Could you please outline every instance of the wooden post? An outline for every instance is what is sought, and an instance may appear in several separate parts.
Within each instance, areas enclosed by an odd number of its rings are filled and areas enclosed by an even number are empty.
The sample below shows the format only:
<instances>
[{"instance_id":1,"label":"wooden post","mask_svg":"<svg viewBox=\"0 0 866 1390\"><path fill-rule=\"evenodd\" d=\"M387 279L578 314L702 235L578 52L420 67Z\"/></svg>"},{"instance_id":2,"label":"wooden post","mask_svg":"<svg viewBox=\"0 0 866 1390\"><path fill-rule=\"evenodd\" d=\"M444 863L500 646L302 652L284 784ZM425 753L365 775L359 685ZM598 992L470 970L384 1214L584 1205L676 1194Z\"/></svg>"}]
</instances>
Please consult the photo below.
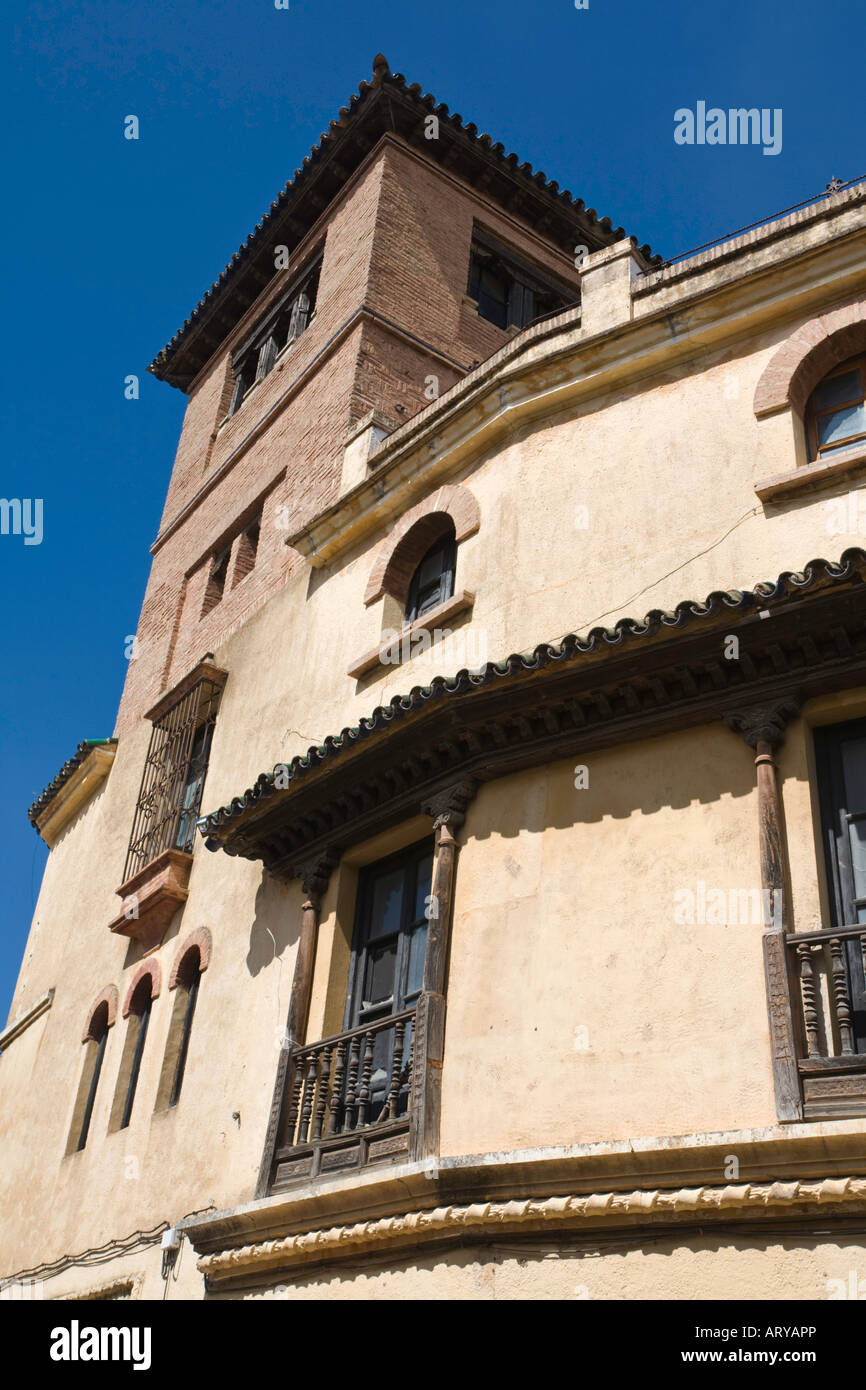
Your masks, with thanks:
<instances>
[{"instance_id":1,"label":"wooden post","mask_svg":"<svg viewBox=\"0 0 866 1390\"><path fill-rule=\"evenodd\" d=\"M783 812L774 753L784 740L787 721L799 713L798 703L790 698L771 705L756 706L727 714L724 721L756 751L755 763L758 798L759 840L764 909L763 949L777 1117L781 1121L794 1121L803 1119L803 1104L798 1065L803 1031L794 965L785 940L793 925L788 885L787 851L783 826Z\"/></svg>"},{"instance_id":2,"label":"wooden post","mask_svg":"<svg viewBox=\"0 0 866 1390\"><path fill-rule=\"evenodd\" d=\"M435 856L422 990L417 1007L412 1052L410 1157L418 1160L438 1154L441 1099L441 1074L444 1054L446 991L458 843L454 834L465 822L465 810L475 793L476 783L468 779L456 784L424 804L421 811L432 818L435 835Z\"/></svg>"},{"instance_id":3,"label":"wooden post","mask_svg":"<svg viewBox=\"0 0 866 1390\"><path fill-rule=\"evenodd\" d=\"M337 857L329 853L296 869L295 876L301 878L304 897L301 909L301 924L286 1029L281 1043L268 1126L255 1194L257 1198L268 1196L274 1157L284 1112L285 1101L292 1083L292 1051L305 1043L313 982L320 904Z\"/></svg>"}]
</instances>

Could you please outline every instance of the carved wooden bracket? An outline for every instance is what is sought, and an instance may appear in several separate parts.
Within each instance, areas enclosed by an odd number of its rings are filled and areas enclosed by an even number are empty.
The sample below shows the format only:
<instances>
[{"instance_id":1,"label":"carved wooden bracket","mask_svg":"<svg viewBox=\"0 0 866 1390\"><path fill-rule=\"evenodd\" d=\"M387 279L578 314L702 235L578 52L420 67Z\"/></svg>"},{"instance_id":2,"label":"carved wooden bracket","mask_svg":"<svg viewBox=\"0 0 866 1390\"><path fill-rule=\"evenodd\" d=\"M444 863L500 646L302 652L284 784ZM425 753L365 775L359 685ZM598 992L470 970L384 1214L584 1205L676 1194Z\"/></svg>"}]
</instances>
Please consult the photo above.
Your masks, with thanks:
<instances>
[{"instance_id":1,"label":"carved wooden bracket","mask_svg":"<svg viewBox=\"0 0 866 1390\"><path fill-rule=\"evenodd\" d=\"M433 828L437 831L446 824L453 831L459 829L465 822L466 809L476 794L478 787L477 779L466 778L456 783L444 790L436 793L422 804L421 811L433 820Z\"/></svg>"},{"instance_id":2,"label":"carved wooden bracket","mask_svg":"<svg viewBox=\"0 0 866 1390\"><path fill-rule=\"evenodd\" d=\"M751 747L757 748L760 743L767 743L772 750L781 745L785 737L787 723L800 714L800 702L795 696L771 703L758 704L724 714L725 723L735 732L740 734Z\"/></svg>"}]
</instances>

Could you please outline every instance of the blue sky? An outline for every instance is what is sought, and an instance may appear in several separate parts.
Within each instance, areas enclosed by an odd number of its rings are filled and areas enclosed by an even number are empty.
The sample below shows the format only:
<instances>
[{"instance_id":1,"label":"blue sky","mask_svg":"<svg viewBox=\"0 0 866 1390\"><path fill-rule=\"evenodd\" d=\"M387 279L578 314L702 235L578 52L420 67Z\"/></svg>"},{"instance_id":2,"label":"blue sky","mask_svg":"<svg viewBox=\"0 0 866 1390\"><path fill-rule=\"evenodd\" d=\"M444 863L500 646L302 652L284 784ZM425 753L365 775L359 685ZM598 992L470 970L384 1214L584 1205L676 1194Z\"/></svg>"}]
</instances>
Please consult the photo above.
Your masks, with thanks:
<instances>
[{"instance_id":1,"label":"blue sky","mask_svg":"<svg viewBox=\"0 0 866 1390\"><path fill-rule=\"evenodd\" d=\"M25 547L22 536L0 535L3 606L0 706L2 909L0 940L0 1025L11 999L47 852L26 819L26 808L84 738L111 734L125 672L124 638L135 629L186 398L146 375L145 366L175 331L383 50L391 65L652 247L669 257L817 193L833 175L847 180L865 173L863 61L866 15L862 0L734 0L704 7L691 0L593 0L579 12L571 0L437 0L436 5L295 0L279 11L271 0L42 2L16 5L3 91L5 134L6 446L0 491L5 498L43 498L43 542ZM674 111L702 100L709 106L783 109L782 153L765 157L759 147L684 146L674 143ZM71 902L67 927L81 943L107 923L77 921ZM129 372L141 376L140 400L125 401L122 382ZM123 139L124 116L139 116L140 140Z\"/></svg>"}]
</instances>

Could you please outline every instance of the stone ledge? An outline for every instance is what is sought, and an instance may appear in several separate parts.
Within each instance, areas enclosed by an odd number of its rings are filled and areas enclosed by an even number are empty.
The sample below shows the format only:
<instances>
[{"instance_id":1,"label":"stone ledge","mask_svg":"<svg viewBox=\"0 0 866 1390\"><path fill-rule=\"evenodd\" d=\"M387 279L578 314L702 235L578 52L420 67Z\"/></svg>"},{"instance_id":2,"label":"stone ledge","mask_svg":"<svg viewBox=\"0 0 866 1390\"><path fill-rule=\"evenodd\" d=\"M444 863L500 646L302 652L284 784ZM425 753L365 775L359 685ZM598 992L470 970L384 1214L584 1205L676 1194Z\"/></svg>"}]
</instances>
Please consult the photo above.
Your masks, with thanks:
<instances>
[{"instance_id":1,"label":"stone ledge","mask_svg":"<svg viewBox=\"0 0 866 1390\"><path fill-rule=\"evenodd\" d=\"M755 492L761 501L769 501L803 491L832 485L849 474L866 467L866 445L860 444L830 459L815 462L785 473L772 476L755 484Z\"/></svg>"},{"instance_id":2,"label":"stone ledge","mask_svg":"<svg viewBox=\"0 0 866 1390\"><path fill-rule=\"evenodd\" d=\"M403 665L402 655L395 660L389 657L407 641L411 646L412 639L423 632L431 632L442 622L459 614L471 612L476 597L473 592L463 590L401 629L389 641L381 643L352 664L347 672L349 678L359 679L378 664L390 667Z\"/></svg>"}]
</instances>

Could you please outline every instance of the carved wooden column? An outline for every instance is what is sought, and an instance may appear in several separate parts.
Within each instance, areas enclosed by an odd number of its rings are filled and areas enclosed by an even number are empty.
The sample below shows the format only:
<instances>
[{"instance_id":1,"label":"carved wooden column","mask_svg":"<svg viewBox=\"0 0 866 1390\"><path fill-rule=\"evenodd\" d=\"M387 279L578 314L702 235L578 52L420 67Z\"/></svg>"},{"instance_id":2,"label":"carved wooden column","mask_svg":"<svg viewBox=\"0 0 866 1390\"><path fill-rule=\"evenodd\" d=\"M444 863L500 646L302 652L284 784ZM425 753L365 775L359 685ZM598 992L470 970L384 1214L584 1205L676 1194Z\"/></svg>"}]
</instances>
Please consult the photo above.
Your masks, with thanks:
<instances>
[{"instance_id":1,"label":"carved wooden column","mask_svg":"<svg viewBox=\"0 0 866 1390\"><path fill-rule=\"evenodd\" d=\"M777 1117L784 1122L803 1118L802 1094L797 1060L802 1050L802 1025L790 951L786 947L786 936L793 926L789 896L787 854L781 796L774 753L784 740L787 721L799 713L798 703L790 698L770 704L758 705L726 714L724 721L754 749L758 798L759 840L764 909L763 949Z\"/></svg>"},{"instance_id":2,"label":"carved wooden column","mask_svg":"<svg viewBox=\"0 0 866 1390\"><path fill-rule=\"evenodd\" d=\"M416 1016L412 1056L410 1157L417 1160L438 1154L441 1095L441 1073L444 1054L445 1000L458 842L455 834L464 823L466 808L475 794L476 784L470 780L464 780L438 794L422 806L422 813L432 818L435 835L435 853L423 981Z\"/></svg>"},{"instance_id":3,"label":"carved wooden column","mask_svg":"<svg viewBox=\"0 0 866 1390\"><path fill-rule=\"evenodd\" d=\"M292 1051L305 1043L312 990L321 900L338 857L328 852L296 869L295 876L301 878L303 894L300 932L294 970L286 1030L281 1042L269 1121L255 1197L264 1197L268 1193L274 1156L284 1112L286 1097L292 1081L291 1072Z\"/></svg>"}]
</instances>

